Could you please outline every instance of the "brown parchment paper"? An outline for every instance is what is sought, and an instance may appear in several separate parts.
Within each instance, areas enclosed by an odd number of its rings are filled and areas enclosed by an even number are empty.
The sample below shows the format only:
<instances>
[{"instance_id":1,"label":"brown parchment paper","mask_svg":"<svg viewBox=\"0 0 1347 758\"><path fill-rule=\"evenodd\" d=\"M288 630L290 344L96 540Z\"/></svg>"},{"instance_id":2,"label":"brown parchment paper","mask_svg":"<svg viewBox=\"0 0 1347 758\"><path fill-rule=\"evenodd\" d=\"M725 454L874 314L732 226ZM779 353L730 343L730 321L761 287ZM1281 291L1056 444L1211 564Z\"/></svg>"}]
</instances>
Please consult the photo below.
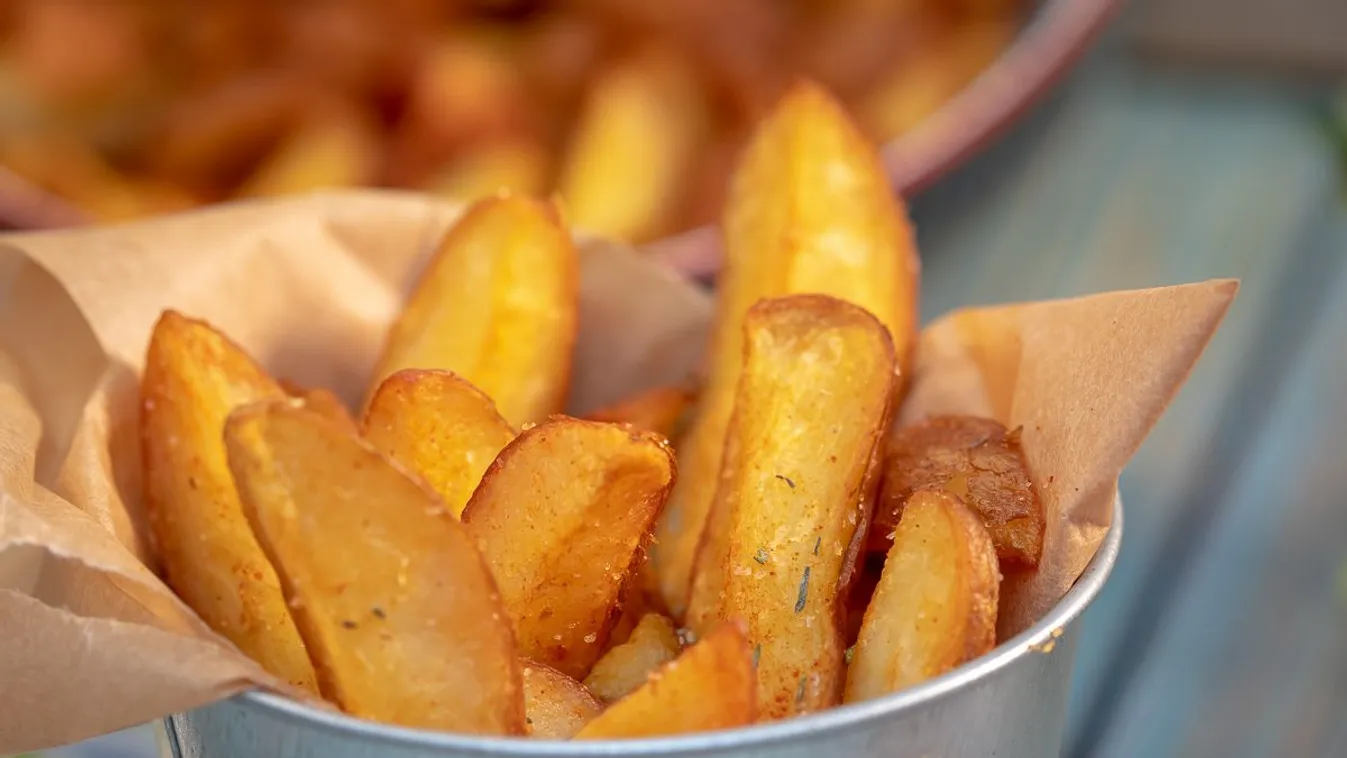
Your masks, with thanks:
<instances>
[{"instance_id":1,"label":"brown parchment paper","mask_svg":"<svg viewBox=\"0 0 1347 758\"><path fill-rule=\"evenodd\" d=\"M333 389L354 405L362 393L384 332L429 250L458 212L450 205L403 193L359 191L228 206L114 228L0 236L0 754L65 743L210 702L248 688L281 686L201 623L158 579L142 523L137 433L138 377L152 323L166 306L212 321L281 377ZM1196 361L1235 294L1235 282L1219 282L962 312L943 319L925 332L904 418L946 411L983 412L1024 428L1024 447L1050 515L1045 560L1036 575L1007 578L1005 631L1019 630L1056 602L1089 561L1107 528L1118 474ZM582 239L581 326L571 411L581 413L635 390L682 381L700 368L710 304L707 295L626 248Z\"/></svg>"}]
</instances>

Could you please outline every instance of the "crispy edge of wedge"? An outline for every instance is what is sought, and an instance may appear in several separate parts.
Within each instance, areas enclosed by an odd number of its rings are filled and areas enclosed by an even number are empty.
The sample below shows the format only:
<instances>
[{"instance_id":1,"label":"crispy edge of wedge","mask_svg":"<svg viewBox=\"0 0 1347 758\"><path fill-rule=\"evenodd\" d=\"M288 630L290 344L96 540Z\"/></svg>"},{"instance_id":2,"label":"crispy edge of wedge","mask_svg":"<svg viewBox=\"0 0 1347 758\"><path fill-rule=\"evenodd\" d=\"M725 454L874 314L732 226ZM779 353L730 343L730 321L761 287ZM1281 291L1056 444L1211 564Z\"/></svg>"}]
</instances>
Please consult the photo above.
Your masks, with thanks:
<instances>
[{"instance_id":1,"label":"crispy edge of wedge","mask_svg":"<svg viewBox=\"0 0 1347 758\"><path fill-rule=\"evenodd\" d=\"M355 715L396 724L482 734L522 734L524 727L523 689L513 639L492 575L466 531L429 488L342 426L288 399L247 405L231 414L223 435L246 515L262 547L278 568L281 587L314 662L322 694ZM418 657L436 649L447 657L438 661Z\"/></svg>"},{"instance_id":2,"label":"crispy edge of wedge","mask_svg":"<svg viewBox=\"0 0 1347 758\"><path fill-rule=\"evenodd\" d=\"M848 673L845 701L852 702L873 698L920 683L990 651L995 645L1000 576L995 549L981 518L955 495L939 490L921 490L913 495L896 530L896 537L864 619Z\"/></svg>"},{"instance_id":3,"label":"crispy edge of wedge","mask_svg":"<svg viewBox=\"0 0 1347 758\"><path fill-rule=\"evenodd\" d=\"M468 502L492 462L515 436L515 431L497 411L491 399L465 379L448 371L412 369L402 369L386 378L372 396L361 426L362 435L381 452L423 478L440 495L455 517L460 517Z\"/></svg>"},{"instance_id":4,"label":"crispy edge of wedge","mask_svg":"<svg viewBox=\"0 0 1347 758\"><path fill-rule=\"evenodd\" d=\"M727 622L682 652L680 656L654 671L645 684L615 703L585 726L576 736L577 740L635 738L671 735L733 728L751 724L757 717L755 669L747 636L739 625Z\"/></svg>"}]
</instances>

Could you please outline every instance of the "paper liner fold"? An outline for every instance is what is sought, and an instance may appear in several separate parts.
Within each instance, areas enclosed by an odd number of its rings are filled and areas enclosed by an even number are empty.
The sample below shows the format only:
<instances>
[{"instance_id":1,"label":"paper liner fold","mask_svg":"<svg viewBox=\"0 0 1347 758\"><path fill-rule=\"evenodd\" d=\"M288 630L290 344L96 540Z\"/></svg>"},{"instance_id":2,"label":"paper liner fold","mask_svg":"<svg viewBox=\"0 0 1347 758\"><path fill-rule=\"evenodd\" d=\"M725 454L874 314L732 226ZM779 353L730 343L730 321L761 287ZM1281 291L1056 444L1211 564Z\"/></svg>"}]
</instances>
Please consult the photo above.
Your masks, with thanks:
<instances>
[{"instance_id":1,"label":"paper liner fold","mask_svg":"<svg viewBox=\"0 0 1347 758\"><path fill-rule=\"evenodd\" d=\"M251 662L211 632L155 577L152 547L143 530L137 426L139 373L152 324L168 306L214 323L279 376L331 388L353 405L361 396L384 332L426 255L458 212L454 206L403 193L360 191L227 206L119 227L0 236L0 683L0 754L74 741L200 705L253 686L280 687ZM1089 562L1107 529L1117 476L1197 360L1236 293L1235 282L1217 282L958 312L925 330L905 420L936 412L980 412L1024 428L1024 448L1049 514L1045 559L1037 574L1007 577L1003 634L1022 629L1055 603ZM578 413L616 400L628 392L682 381L699 369L711 307L704 293L625 248L582 240L581 323L570 409Z\"/></svg>"}]
</instances>

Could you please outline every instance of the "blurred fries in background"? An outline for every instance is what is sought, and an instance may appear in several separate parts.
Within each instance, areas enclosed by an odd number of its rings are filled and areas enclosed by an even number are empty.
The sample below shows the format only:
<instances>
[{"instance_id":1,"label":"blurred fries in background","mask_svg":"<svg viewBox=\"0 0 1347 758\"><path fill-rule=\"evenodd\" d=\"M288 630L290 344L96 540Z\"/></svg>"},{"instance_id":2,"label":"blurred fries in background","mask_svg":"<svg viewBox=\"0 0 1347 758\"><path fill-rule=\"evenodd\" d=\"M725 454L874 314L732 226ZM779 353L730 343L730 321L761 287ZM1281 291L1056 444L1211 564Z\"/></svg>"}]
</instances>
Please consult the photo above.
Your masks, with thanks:
<instances>
[{"instance_id":1,"label":"blurred fries in background","mask_svg":"<svg viewBox=\"0 0 1347 758\"><path fill-rule=\"evenodd\" d=\"M797 76L808 76L838 95L875 142L898 136L931 112L974 77L1010 41L1023 13L1021 0L820 0L645 3L629 0L514 1L320 0L296 4L219 0L183 3L166 0L13 0L0 7L0 165L72 204L94 221L120 220L234 198L363 185L408 187L468 201L505 189L540 196L558 192L575 227L638 243L716 220L734 157L757 122Z\"/></svg>"}]
</instances>

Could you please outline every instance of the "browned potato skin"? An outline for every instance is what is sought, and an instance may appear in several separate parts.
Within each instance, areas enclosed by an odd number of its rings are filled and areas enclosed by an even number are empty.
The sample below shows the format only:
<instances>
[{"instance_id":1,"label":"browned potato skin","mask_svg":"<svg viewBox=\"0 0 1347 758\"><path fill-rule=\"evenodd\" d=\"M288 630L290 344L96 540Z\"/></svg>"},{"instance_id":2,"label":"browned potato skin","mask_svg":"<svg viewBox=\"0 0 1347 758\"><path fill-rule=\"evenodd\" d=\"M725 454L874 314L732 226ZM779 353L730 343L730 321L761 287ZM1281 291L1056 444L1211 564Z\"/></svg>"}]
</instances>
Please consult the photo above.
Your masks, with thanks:
<instances>
[{"instance_id":1,"label":"browned potato skin","mask_svg":"<svg viewBox=\"0 0 1347 758\"><path fill-rule=\"evenodd\" d=\"M921 490L912 496L897 528L897 534L871 604L867 610L848 675L845 700L849 703L881 696L935 677L994 648L1000 576L994 546L979 517L956 496L940 490Z\"/></svg>"},{"instance_id":2,"label":"browned potato skin","mask_svg":"<svg viewBox=\"0 0 1347 758\"><path fill-rule=\"evenodd\" d=\"M893 432L885 466L886 475L868 549L886 553L892 542L892 534L908 499L918 489L941 488L958 496L981 516L1004 566L1030 568L1037 566L1043 547L1045 520L1044 510L1029 475L1017 432L1009 432L997 421L981 417L949 415L933 417Z\"/></svg>"},{"instance_id":3,"label":"browned potato skin","mask_svg":"<svg viewBox=\"0 0 1347 758\"><path fill-rule=\"evenodd\" d=\"M585 686L570 677L547 666L524 660L522 670L527 729L528 735L543 739L568 739L575 735L583 726L603 711L604 706Z\"/></svg>"},{"instance_id":4,"label":"browned potato skin","mask_svg":"<svg viewBox=\"0 0 1347 758\"><path fill-rule=\"evenodd\" d=\"M687 624L701 634L722 620L743 618L758 657L759 702L763 718L775 719L823 709L840 702L844 677L846 597L862 546L889 420L895 377L895 356L887 331L870 313L843 301L819 295L799 295L760 302L745 317L745 362L726 447L721 483L697 559Z\"/></svg>"},{"instance_id":5,"label":"browned potato skin","mask_svg":"<svg viewBox=\"0 0 1347 758\"><path fill-rule=\"evenodd\" d=\"M315 664L322 693L353 715L394 724L476 734L521 734L524 727L523 689L510 628L492 577L468 533L427 486L406 473L348 430L288 399L251 405L233 412L223 435L247 517L264 550L278 567L282 588Z\"/></svg>"},{"instance_id":6,"label":"browned potato skin","mask_svg":"<svg viewBox=\"0 0 1347 758\"><path fill-rule=\"evenodd\" d=\"M290 380L280 379L279 384L290 397L303 401L305 407L352 431L356 430L356 424L345 404L332 392L324 388L307 388Z\"/></svg>"},{"instance_id":7,"label":"browned potato skin","mask_svg":"<svg viewBox=\"0 0 1347 758\"><path fill-rule=\"evenodd\" d=\"M723 624L685 650L679 657L656 670L641 687L612 705L577 734L576 739L612 739L650 737L734 728L752 723L757 718L756 687L751 647L742 629L734 624Z\"/></svg>"},{"instance_id":8,"label":"browned potato skin","mask_svg":"<svg viewBox=\"0 0 1347 758\"><path fill-rule=\"evenodd\" d=\"M460 516L491 462L516 434L510 425L500 416L490 398L459 376L445 371L406 369L393 374L380 385L370 402L363 424L363 434L378 450L425 479L438 494L456 517Z\"/></svg>"},{"instance_id":9,"label":"browned potato skin","mask_svg":"<svg viewBox=\"0 0 1347 758\"><path fill-rule=\"evenodd\" d=\"M616 425L559 416L521 433L492 463L463 513L462 519L477 540L497 580L518 641L520 655L545 664L581 680L601 654L619 614L618 601L649 538L650 529L664 503L674 477L674 458L665 441L657 436Z\"/></svg>"},{"instance_id":10,"label":"browned potato skin","mask_svg":"<svg viewBox=\"0 0 1347 758\"><path fill-rule=\"evenodd\" d=\"M563 409L570 379L572 352L578 321L578 255L554 203L501 194L473 204L448 233L428 265L403 312L392 326L374 377L371 392L389 375L404 368L451 370L491 397L504 418L514 426L540 422Z\"/></svg>"},{"instance_id":11,"label":"browned potato skin","mask_svg":"<svg viewBox=\"0 0 1347 758\"><path fill-rule=\"evenodd\" d=\"M653 556L666 604L679 617L685 611L694 555L714 498L743 355L742 325L745 312L760 299L804 292L830 295L865 308L888 328L905 377L917 331L919 264L915 241L902 201L895 198L876 152L838 104L818 86L803 81L793 87L754 134L732 180L724 218L724 268L720 277L707 378L690 431L679 446L680 478L658 530Z\"/></svg>"},{"instance_id":12,"label":"browned potato skin","mask_svg":"<svg viewBox=\"0 0 1347 758\"><path fill-rule=\"evenodd\" d=\"M679 428L695 399L695 393L686 387L660 387L640 393L589 414L591 420L631 425L641 430L653 432L671 440L676 439Z\"/></svg>"},{"instance_id":13,"label":"browned potato skin","mask_svg":"<svg viewBox=\"0 0 1347 758\"><path fill-rule=\"evenodd\" d=\"M276 572L248 526L228 465L222 435L228 414L242 403L286 397L284 391L243 350L206 323L166 310L153 329L141 385L142 402L141 433L145 481L145 497L150 523L170 586L205 622L274 675L304 689L317 692L313 667L283 598Z\"/></svg>"},{"instance_id":14,"label":"browned potato skin","mask_svg":"<svg viewBox=\"0 0 1347 758\"><path fill-rule=\"evenodd\" d=\"M615 701L635 690L646 681L651 672L661 665L677 657L682 648L673 621L659 614L651 613L642 616L627 641L608 650L596 663L585 681L585 686L597 697L607 702Z\"/></svg>"}]
</instances>

